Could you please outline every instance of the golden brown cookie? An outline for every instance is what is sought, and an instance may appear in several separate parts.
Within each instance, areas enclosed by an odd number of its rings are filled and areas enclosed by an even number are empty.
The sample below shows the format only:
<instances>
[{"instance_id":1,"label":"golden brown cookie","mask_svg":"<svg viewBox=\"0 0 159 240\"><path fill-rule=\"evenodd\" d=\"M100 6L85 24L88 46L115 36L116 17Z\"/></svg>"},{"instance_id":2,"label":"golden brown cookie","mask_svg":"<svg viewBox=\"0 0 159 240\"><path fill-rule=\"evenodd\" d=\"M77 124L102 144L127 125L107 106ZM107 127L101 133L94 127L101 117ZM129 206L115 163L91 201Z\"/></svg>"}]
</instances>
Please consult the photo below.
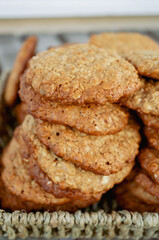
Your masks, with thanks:
<instances>
[{"instance_id":1,"label":"golden brown cookie","mask_svg":"<svg viewBox=\"0 0 159 240\"><path fill-rule=\"evenodd\" d=\"M153 147L158 150L159 150L159 129L157 129L150 127L146 127L145 125L144 129L144 133L147 138L148 142L149 143L151 147Z\"/></svg>"},{"instance_id":2,"label":"golden brown cookie","mask_svg":"<svg viewBox=\"0 0 159 240\"><path fill-rule=\"evenodd\" d=\"M18 142L20 147L20 153L24 162L27 164L28 173L31 177L33 179L47 192L54 194L55 197L59 198L68 197L66 198L77 200L75 201L76 203L78 199L85 202L86 203L90 202L90 204L92 204L100 200L102 193L92 194L91 195L87 193L85 194L79 189L72 189L68 188L62 189L60 185L57 183L53 182L45 172L44 173L40 167L39 168L38 162L34 157L34 149L33 151L34 146L31 140L27 141L27 144L26 142L25 135L22 130L26 130L21 127L16 128L15 133L14 131L14 136ZM29 136L33 141L33 137L31 134L30 136ZM31 151L32 155L30 157L30 153Z\"/></svg>"},{"instance_id":3,"label":"golden brown cookie","mask_svg":"<svg viewBox=\"0 0 159 240\"><path fill-rule=\"evenodd\" d=\"M2 161L4 168L2 172L2 181L3 179L5 185L11 193L16 195L17 196L18 196L24 200L34 202L37 204L55 205L61 205L70 201L70 199L64 198L59 199L55 198L52 194L46 193L45 193L43 189L39 187L40 186L33 181L32 181L25 166L24 162L22 162L22 159L19 152L19 146L16 140L12 139L7 149L8 150L4 152L2 159Z\"/></svg>"},{"instance_id":4,"label":"golden brown cookie","mask_svg":"<svg viewBox=\"0 0 159 240\"><path fill-rule=\"evenodd\" d=\"M69 190L75 192L81 192L86 197L90 195L95 195L99 193L103 193L107 191L111 188L117 183L122 181L130 172L134 163L125 164L124 168L119 171L118 173L107 176L99 175L81 169L77 167L72 163L68 161L65 161L57 156L37 139L35 129L35 122L33 118L29 114L23 123L21 128L20 128L22 136L23 136L30 150L30 158L33 158L38 164L41 170L51 179L54 184L59 185L59 189ZM57 194L56 192L53 194Z\"/></svg>"},{"instance_id":5,"label":"golden brown cookie","mask_svg":"<svg viewBox=\"0 0 159 240\"><path fill-rule=\"evenodd\" d=\"M147 173L151 178L152 179L158 184L159 184L159 152L156 150L152 148L146 148L141 150L139 155L138 158L139 161L141 166Z\"/></svg>"},{"instance_id":6,"label":"golden brown cookie","mask_svg":"<svg viewBox=\"0 0 159 240\"><path fill-rule=\"evenodd\" d=\"M137 50L135 51L131 51L126 54L125 57L128 61L132 63L141 75L159 80L159 50Z\"/></svg>"},{"instance_id":7,"label":"golden brown cookie","mask_svg":"<svg viewBox=\"0 0 159 240\"><path fill-rule=\"evenodd\" d=\"M28 37L24 43L23 44L19 52L16 57L12 70L8 78L7 83L5 89L4 97L5 101L8 105L12 105L14 104L18 94L18 90L20 78L20 76L24 71L27 65L30 58L35 54L35 50L37 42L37 38L33 36L32 37Z\"/></svg>"},{"instance_id":8,"label":"golden brown cookie","mask_svg":"<svg viewBox=\"0 0 159 240\"><path fill-rule=\"evenodd\" d=\"M71 199L80 199L84 201L88 201L91 198L93 203L99 201L102 195L102 193L99 193L91 195L85 194L81 191L77 189L68 189L70 188L62 189L60 186L60 184L57 184L52 181L51 178L48 177L47 174L42 171L39 166L36 160L32 157L31 157L28 162L29 168L29 173L32 178L41 186L42 186L45 191L50 193L54 194L54 196L58 198L67 197Z\"/></svg>"},{"instance_id":9,"label":"golden brown cookie","mask_svg":"<svg viewBox=\"0 0 159 240\"><path fill-rule=\"evenodd\" d=\"M159 129L159 116L157 116L150 114L145 114L141 112L138 113L138 114L140 118L141 118L143 122L146 126L151 127L158 129Z\"/></svg>"},{"instance_id":10,"label":"golden brown cookie","mask_svg":"<svg viewBox=\"0 0 159 240\"><path fill-rule=\"evenodd\" d=\"M141 83L136 70L133 65L119 56L114 50L104 50L88 44L76 44L65 48L59 48L53 49L43 52L32 58L26 71L23 77L25 78L25 82L33 87L34 91L42 96L50 100L67 104L86 104L94 103L105 104L107 101L112 102L116 102L123 96L128 96L136 91L141 87Z\"/></svg>"},{"instance_id":11,"label":"golden brown cookie","mask_svg":"<svg viewBox=\"0 0 159 240\"><path fill-rule=\"evenodd\" d=\"M147 192L141 185L141 184L136 183L135 179L134 181L132 181L128 183L127 184L127 188L130 194L137 198L138 199L142 202L145 202L145 204L158 204L159 206L159 199L158 199L153 195Z\"/></svg>"},{"instance_id":12,"label":"golden brown cookie","mask_svg":"<svg viewBox=\"0 0 159 240\"><path fill-rule=\"evenodd\" d=\"M98 47L108 49L112 49L117 51L119 53L117 54L123 55L127 54L129 51L134 50L155 50L159 49L159 45L153 40L147 36L138 33L134 33L128 32L127 33L121 32L117 33L113 33L109 32L111 33L104 33L93 35L91 37L89 42L92 44L96 45Z\"/></svg>"},{"instance_id":13,"label":"golden brown cookie","mask_svg":"<svg viewBox=\"0 0 159 240\"><path fill-rule=\"evenodd\" d=\"M19 124L21 124L22 123L24 119L27 114L27 105L24 103L22 102L17 105L16 106L14 110L16 118Z\"/></svg>"},{"instance_id":14,"label":"golden brown cookie","mask_svg":"<svg viewBox=\"0 0 159 240\"><path fill-rule=\"evenodd\" d=\"M140 172L135 178L135 182L139 184L143 189L151 195L152 195L158 199L159 202L159 185L151 180L144 172ZM144 198L144 193L143 196Z\"/></svg>"},{"instance_id":15,"label":"golden brown cookie","mask_svg":"<svg viewBox=\"0 0 159 240\"><path fill-rule=\"evenodd\" d=\"M145 114L152 114L158 116L159 116L159 82L157 81L152 81L154 80L147 81L143 79L143 86L141 89L131 96L127 98L123 98L121 99L121 103L125 106L131 109L136 110Z\"/></svg>"},{"instance_id":16,"label":"golden brown cookie","mask_svg":"<svg viewBox=\"0 0 159 240\"><path fill-rule=\"evenodd\" d=\"M79 208L83 208L88 206L95 202L94 199L89 199L85 201L78 199L74 201L68 198L57 198L52 194L45 192L42 187L41 187L33 180L31 178L28 173L25 162L22 159L19 152L19 146L15 139L12 140L7 150L4 154L2 160L3 166L4 164L4 169L2 173L2 179L4 183L7 190L17 197L18 197L18 201L22 201L22 204L25 203L27 204L28 208L22 205L22 210L23 209L29 210L52 210L50 211L59 210L74 211ZM8 204L7 208L14 209L13 205L9 206ZM20 205L18 209L21 208L21 205Z\"/></svg>"},{"instance_id":17,"label":"golden brown cookie","mask_svg":"<svg viewBox=\"0 0 159 240\"><path fill-rule=\"evenodd\" d=\"M143 211L155 212L159 212L159 201L158 196L159 196L154 187L151 190L150 185L152 188L153 182L145 175L147 174L142 173L140 169L133 169L133 170L130 175L126 178L126 180L116 187L116 195L118 203L123 209L126 209L132 211L145 212Z\"/></svg>"},{"instance_id":18,"label":"golden brown cookie","mask_svg":"<svg viewBox=\"0 0 159 240\"><path fill-rule=\"evenodd\" d=\"M62 105L53 102L47 101L34 92L31 86L25 84L22 79L21 84L20 95L22 100L27 104L28 112L37 118L48 121L52 123L56 123L73 127L82 132L93 135L100 135L113 134L123 129L126 125L128 121L128 112L123 108L116 104L108 103L108 102L103 105L94 105L96 104L82 106L74 105Z\"/></svg>"},{"instance_id":19,"label":"golden brown cookie","mask_svg":"<svg viewBox=\"0 0 159 240\"><path fill-rule=\"evenodd\" d=\"M157 204L146 204L146 203L141 201L133 195L128 192L130 191L126 191L122 194L118 194L118 191L116 195L117 201L119 205L123 209L131 211L140 212L140 213L145 212L158 212L159 214L159 205ZM120 188L120 187L121 186L117 187Z\"/></svg>"},{"instance_id":20,"label":"golden brown cookie","mask_svg":"<svg viewBox=\"0 0 159 240\"><path fill-rule=\"evenodd\" d=\"M123 130L118 133L113 135L97 136L87 135L67 126L59 125L55 124L51 124L37 120L37 136L41 142L50 148L57 156L61 157L65 160L71 162L85 170L93 172L97 174L106 175L116 173L124 167L128 163L133 162L138 152L140 137L138 124L133 121L130 122Z\"/></svg>"}]
</instances>

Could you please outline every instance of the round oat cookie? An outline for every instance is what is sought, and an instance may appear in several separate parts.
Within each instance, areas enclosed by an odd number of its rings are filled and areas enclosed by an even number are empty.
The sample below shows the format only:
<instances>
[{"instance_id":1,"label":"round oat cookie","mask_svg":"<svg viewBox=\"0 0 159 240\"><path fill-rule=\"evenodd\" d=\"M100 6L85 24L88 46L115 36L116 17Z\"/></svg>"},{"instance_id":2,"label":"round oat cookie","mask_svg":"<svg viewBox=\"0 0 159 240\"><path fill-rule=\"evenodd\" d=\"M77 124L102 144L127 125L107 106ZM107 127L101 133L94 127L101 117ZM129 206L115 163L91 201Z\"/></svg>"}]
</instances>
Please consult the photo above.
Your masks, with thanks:
<instances>
[{"instance_id":1,"label":"round oat cookie","mask_svg":"<svg viewBox=\"0 0 159 240\"><path fill-rule=\"evenodd\" d=\"M13 105L15 102L18 94L18 90L20 79L21 74L23 73L27 65L30 58L35 54L35 50L37 43L37 39L35 36L31 36L26 39L17 55L15 60L14 65L8 78L5 89L4 96L5 102L9 105Z\"/></svg>"},{"instance_id":2,"label":"round oat cookie","mask_svg":"<svg viewBox=\"0 0 159 240\"><path fill-rule=\"evenodd\" d=\"M51 150L47 149L47 147L40 142L36 136L35 125L35 121L32 116L28 115L25 119L22 125L21 129L21 133L23 137L30 149L30 157L36 160L41 170L52 180L54 184L59 185L60 190L64 189L72 191L78 190L78 191L84 193L82 194L86 196L91 195L95 195L99 193L103 193L107 191L114 186L114 184L121 182L130 172L134 164L134 162L125 165L118 173L106 176L94 174L94 173L83 170L81 168L77 167L72 163L56 156Z\"/></svg>"},{"instance_id":3,"label":"round oat cookie","mask_svg":"<svg viewBox=\"0 0 159 240\"><path fill-rule=\"evenodd\" d=\"M53 49L43 52L32 58L29 64L28 68L23 76L25 78L25 82L33 87L34 91L41 96L53 101L69 104L86 104L94 103L105 104L107 101L112 102L116 102L123 96L128 96L136 91L142 86L136 70L133 65L120 56L113 50L104 50L88 44L76 44L68 47Z\"/></svg>"},{"instance_id":4,"label":"round oat cookie","mask_svg":"<svg viewBox=\"0 0 159 240\"><path fill-rule=\"evenodd\" d=\"M24 202L28 205L28 209L24 205L24 209L28 210L49 210L54 211L56 210L75 211L79 208L83 208L88 206L96 202L101 198L93 199L91 198L84 201L79 199L73 201L68 198L57 198L52 194L45 192L43 188L38 185L34 180L32 180L28 172L25 161L23 161L19 151L19 145L15 139L12 140L4 154L2 158L2 162L4 166L4 169L2 173L2 179L8 191L19 199L18 201ZM12 209L12 204L10 208Z\"/></svg>"},{"instance_id":5,"label":"round oat cookie","mask_svg":"<svg viewBox=\"0 0 159 240\"><path fill-rule=\"evenodd\" d=\"M138 151L140 140L139 128L138 124L134 120L130 121L126 127L121 131L113 135L97 136L87 135L69 127L61 125L53 124L48 123L37 120L37 136L41 142L50 148L57 156L61 157L65 160L71 162L85 170L93 172L97 174L106 175L116 173L124 167L128 163L134 161L135 157L138 153Z\"/></svg>"},{"instance_id":6,"label":"round oat cookie","mask_svg":"<svg viewBox=\"0 0 159 240\"><path fill-rule=\"evenodd\" d=\"M142 168L145 170L152 180L153 179L158 185L159 183L159 151L155 150L157 149L150 148L146 148L141 150L139 156L138 154L138 159Z\"/></svg>"},{"instance_id":7,"label":"round oat cookie","mask_svg":"<svg viewBox=\"0 0 159 240\"><path fill-rule=\"evenodd\" d=\"M127 182L127 186L129 193L141 201L146 203L147 204L158 204L159 206L159 200L153 195L147 192L142 186L135 182L135 181L136 180L132 181L128 183Z\"/></svg>"},{"instance_id":8,"label":"round oat cookie","mask_svg":"<svg viewBox=\"0 0 159 240\"><path fill-rule=\"evenodd\" d=\"M142 172L140 172L135 178L135 182L140 185L143 189L151 195L155 197L157 200L158 198L158 205L159 203L159 184L156 183L151 180L147 175L148 174L146 174Z\"/></svg>"},{"instance_id":9,"label":"round oat cookie","mask_svg":"<svg viewBox=\"0 0 159 240\"><path fill-rule=\"evenodd\" d=\"M18 141L20 148L20 153L22 157L23 161L27 163L28 171L30 175L46 192L53 193L55 197L60 198L67 197L71 199L80 199L85 201L86 202L90 201L91 198L91 203L94 203L100 200L102 193L92 194L91 195L87 193L84 194L80 189L71 189L67 187L63 189L61 188L60 184L54 182L50 179L46 173L42 171L43 170L39 167L38 163L39 162L34 159L35 154L34 153L34 149L32 152L33 145L29 146L31 145L34 137L34 136L33 132L29 137L25 135L24 131L26 131L26 129L25 129L20 126L15 130L14 135L15 139ZM29 123L30 122L29 131L30 133L31 131L30 127L32 126L30 120L28 118L27 123ZM32 153L31 157L30 155L30 150ZM55 159L55 166L57 160ZM43 163L44 164L45 162L45 158ZM53 167L56 168L56 166ZM57 176L52 176L55 177Z\"/></svg>"},{"instance_id":10,"label":"round oat cookie","mask_svg":"<svg viewBox=\"0 0 159 240\"><path fill-rule=\"evenodd\" d=\"M127 209L125 210L140 212L140 213L145 212L158 212L159 214L159 205L157 204L147 204L144 202L143 202L130 193L129 192L128 190L123 192L122 194L118 194L118 190L121 188L123 188L123 186L118 186L116 193L116 195L117 201L119 205L122 209Z\"/></svg>"},{"instance_id":11,"label":"round oat cookie","mask_svg":"<svg viewBox=\"0 0 159 240\"><path fill-rule=\"evenodd\" d=\"M41 96L35 93L31 86L25 84L22 79L21 84L20 95L22 100L27 104L28 112L37 118L41 118L43 120L48 121L51 123L56 123L73 127L78 130L82 132L93 135L100 135L113 134L120 131L127 125L128 119L128 111L116 104L113 104L108 102L103 105L94 105L94 104L82 106L76 105L60 105L60 104L48 101L40 97Z\"/></svg>"},{"instance_id":12,"label":"round oat cookie","mask_svg":"<svg viewBox=\"0 0 159 240\"><path fill-rule=\"evenodd\" d=\"M144 133L147 138L148 142L149 143L151 147L153 147L158 150L159 150L159 129L157 129L150 127L146 127L145 125L144 129Z\"/></svg>"},{"instance_id":13,"label":"round oat cookie","mask_svg":"<svg viewBox=\"0 0 159 240\"><path fill-rule=\"evenodd\" d=\"M159 50L137 50L135 51L131 51L126 54L125 57L128 61L132 63L141 75L159 80Z\"/></svg>"},{"instance_id":14,"label":"round oat cookie","mask_svg":"<svg viewBox=\"0 0 159 240\"><path fill-rule=\"evenodd\" d=\"M92 44L97 46L98 47L106 49L112 49L117 51L119 53L117 54L123 55L127 54L129 51L134 50L155 50L159 49L159 45L153 40L147 36L138 33L134 33L128 32L127 33L121 32L117 33L113 33L109 32L111 33L104 33L93 35L91 37L89 42Z\"/></svg>"},{"instance_id":15,"label":"round oat cookie","mask_svg":"<svg viewBox=\"0 0 159 240\"><path fill-rule=\"evenodd\" d=\"M143 79L142 80L143 86L141 89L131 96L127 98L123 98L121 99L121 103L125 106L131 109L136 110L145 114L150 114L154 115L159 116L159 81L152 81L154 80L147 81Z\"/></svg>"},{"instance_id":16,"label":"round oat cookie","mask_svg":"<svg viewBox=\"0 0 159 240\"><path fill-rule=\"evenodd\" d=\"M62 189L60 186L60 184L55 184L47 175L47 174L42 171L39 166L36 160L32 157L33 158L30 158L28 162L29 166L29 172L31 177L41 186L42 186L45 191L50 193L54 194L54 196L58 198L67 197L73 199L80 199L86 201L87 201L90 199L92 199L93 203L99 201L102 195L102 193L88 195L85 194L81 191L77 189L68 189L70 188Z\"/></svg>"},{"instance_id":17,"label":"round oat cookie","mask_svg":"<svg viewBox=\"0 0 159 240\"><path fill-rule=\"evenodd\" d=\"M153 191L149 191L150 186L148 182L144 178L138 177L144 174L139 171L135 171L135 168L126 179L126 180L116 187L116 195L119 205L125 209L132 211L144 212L145 211L159 212L159 201L157 191L156 193L153 187ZM148 185L145 189L145 187L147 183L148 183ZM153 182L151 185L152 186ZM151 193L153 192L154 194Z\"/></svg>"},{"instance_id":18,"label":"round oat cookie","mask_svg":"<svg viewBox=\"0 0 159 240\"><path fill-rule=\"evenodd\" d=\"M19 145L15 139L12 139L7 149L8 150L4 152L2 159L2 161L4 168L2 172L2 179L5 185L11 193L22 198L24 200L33 202L37 204L59 205L61 205L70 201L70 199L64 198L59 199L55 198L52 194L46 193L42 189L39 185L32 181L24 164L20 155L19 150Z\"/></svg>"},{"instance_id":19,"label":"round oat cookie","mask_svg":"<svg viewBox=\"0 0 159 240\"><path fill-rule=\"evenodd\" d=\"M145 114L141 112L138 112L138 114L141 119L146 126L151 127L158 129L159 129L159 116L157 116L150 114Z\"/></svg>"}]
</instances>

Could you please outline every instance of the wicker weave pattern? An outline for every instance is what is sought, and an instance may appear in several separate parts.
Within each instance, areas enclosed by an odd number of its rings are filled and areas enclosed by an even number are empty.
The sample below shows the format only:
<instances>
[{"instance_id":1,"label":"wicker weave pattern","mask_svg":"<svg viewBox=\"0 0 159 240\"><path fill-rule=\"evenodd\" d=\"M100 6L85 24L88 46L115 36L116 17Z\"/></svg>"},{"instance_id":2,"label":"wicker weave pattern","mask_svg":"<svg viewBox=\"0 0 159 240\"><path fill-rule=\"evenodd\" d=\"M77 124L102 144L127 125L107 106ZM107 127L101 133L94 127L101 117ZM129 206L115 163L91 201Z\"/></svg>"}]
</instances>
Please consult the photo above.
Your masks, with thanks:
<instances>
[{"instance_id":1,"label":"wicker weave pattern","mask_svg":"<svg viewBox=\"0 0 159 240\"><path fill-rule=\"evenodd\" d=\"M58 238L89 238L94 237L99 239L104 238L121 238L125 239L128 238L137 239L142 237L147 238L155 238L159 237L159 215L155 213L144 213L142 214L125 211L113 212L110 215L101 210L97 212L87 213L82 213L81 211L77 211L74 215L67 212L62 212L62 211L51 213L47 212L41 213L39 212L26 214L28 213L17 211L12 213L8 213L0 209L0 235L6 236L10 239L17 237L25 238L29 236L33 237Z\"/></svg>"}]
</instances>

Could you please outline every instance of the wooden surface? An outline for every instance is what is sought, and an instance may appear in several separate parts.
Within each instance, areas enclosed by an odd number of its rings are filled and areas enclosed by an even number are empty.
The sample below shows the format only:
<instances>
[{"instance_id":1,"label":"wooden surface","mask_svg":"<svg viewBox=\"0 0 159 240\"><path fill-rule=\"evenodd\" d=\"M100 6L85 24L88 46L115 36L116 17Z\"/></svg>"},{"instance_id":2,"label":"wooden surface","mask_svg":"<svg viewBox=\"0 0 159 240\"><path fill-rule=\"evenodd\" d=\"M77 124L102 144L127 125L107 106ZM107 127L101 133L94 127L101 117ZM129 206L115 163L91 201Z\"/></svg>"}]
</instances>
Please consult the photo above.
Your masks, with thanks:
<instances>
[{"instance_id":1,"label":"wooden surface","mask_svg":"<svg viewBox=\"0 0 159 240\"><path fill-rule=\"evenodd\" d=\"M110 31L116 31L120 29L132 31L133 30L143 31L144 30L155 30L155 31L159 30L159 16L126 17L107 17L85 18L68 18L46 19L16 19L0 20L0 34L17 34L40 33L46 33L77 32L81 32L81 33L93 31L101 31L105 30Z\"/></svg>"}]
</instances>

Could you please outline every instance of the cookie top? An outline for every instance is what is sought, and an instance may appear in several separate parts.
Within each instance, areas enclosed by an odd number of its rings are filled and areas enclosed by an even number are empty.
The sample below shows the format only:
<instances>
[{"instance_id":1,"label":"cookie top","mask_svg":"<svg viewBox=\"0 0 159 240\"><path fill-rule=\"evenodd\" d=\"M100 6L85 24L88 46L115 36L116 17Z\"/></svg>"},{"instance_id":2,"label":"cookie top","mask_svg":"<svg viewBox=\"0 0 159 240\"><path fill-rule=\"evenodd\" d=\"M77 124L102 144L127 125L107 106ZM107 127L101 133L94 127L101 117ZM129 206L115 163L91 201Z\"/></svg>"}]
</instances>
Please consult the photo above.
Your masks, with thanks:
<instances>
[{"instance_id":1,"label":"cookie top","mask_svg":"<svg viewBox=\"0 0 159 240\"><path fill-rule=\"evenodd\" d=\"M146 148L141 150L139 155L138 158L139 161L141 166L148 174L158 185L159 183L159 152L156 150L152 148Z\"/></svg>"},{"instance_id":2,"label":"cookie top","mask_svg":"<svg viewBox=\"0 0 159 240\"><path fill-rule=\"evenodd\" d=\"M125 57L128 61L132 63L141 75L145 76L159 80L159 50L138 50L134 51L131 51L126 54Z\"/></svg>"},{"instance_id":3,"label":"cookie top","mask_svg":"<svg viewBox=\"0 0 159 240\"><path fill-rule=\"evenodd\" d=\"M70 199L66 198L61 198L59 199L54 197L54 195L46 192L29 176L27 168L25 166L25 162L23 162L19 152L19 146L16 140L12 139L7 149L8 150L4 152L2 159L2 164L3 162L4 169L2 173L2 181L3 179L5 185L11 193L15 195L20 197L23 201L30 201L36 204L55 205L53 206L60 205L61 205L70 201Z\"/></svg>"},{"instance_id":4,"label":"cookie top","mask_svg":"<svg viewBox=\"0 0 159 240\"><path fill-rule=\"evenodd\" d=\"M120 33L104 33L93 35L91 37L89 42L92 44L96 45L98 47L108 49L112 49L117 51L119 53L117 54L123 55L127 54L129 51L134 50L155 50L159 49L159 45L153 40L147 36L137 33L126 32L128 33L120 32L118 32Z\"/></svg>"},{"instance_id":5,"label":"cookie top","mask_svg":"<svg viewBox=\"0 0 159 240\"><path fill-rule=\"evenodd\" d=\"M142 81L143 85L143 86L141 89L131 96L127 98L123 98L121 99L121 103L125 106L131 109L136 110L143 113L148 114L152 114L158 116L159 116L159 82L157 81L152 81L154 80L147 81L143 79Z\"/></svg>"},{"instance_id":6,"label":"cookie top","mask_svg":"<svg viewBox=\"0 0 159 240\"><path fill-rule=\"evenodd\" d=\"M141 118L143 122L146 126L151 127L158 129L159 129L159 116L157 116L150 114L145 114L141 112L139 113L138 114L140 118Z\"/></svg>"},{"instance_id":7,"label":"cookie top","mask_svg":"<svg viewBox=\"0 0 159 240\"><path fill-rule=\"evenodd\" d=\"M97 174L106 175L116 173L124 167L128 162L133 162L138 152L140 137L138 125L133 121L126 126L123 130L116 134L112 135L99 136L87 135L67 126L59 125L55 124L51 124L37 120L37 136L41 142L50 148L56 155L61 157L65 160L71 162L85 170L93 172Z\"/></svg>"},{"instance_id":8,"label":"cookie top","mask_svg":"<svg viewBox=\"0 0 159 240\"><path fill-rule=\"evenodd\" d=\"M134 163L126 164L122 170L115 174L108 176L98 175L81 169L81 168L77 167L72 163L68 161L63 160L62 158L58 157L50 150L38 140L36 136L37 132L35 132L35 120L29 115L28 115L22 125L22 129L21 131L25 140L27 145L29 145L30 151L30 157L36 160L40 168L53 182L53 183L58 184L61 189L69 189L73 191L76 190L81 191L85 195L95 194L102 193L107 191L114 186L114 184L119 182L128 175Z\"/></svg>"},{"instance_id":9,"label":"cookie top","mask_svg":"<svg viewBox=\"0 0 159 240\"><path fill-rule=\"evenodd\" d=\"M76 105L62 105L53 102L47 101L34 92L31 86L25 84L22 79L21 84L20 96L22 100L27 104L28 112L37 118L40 118L47 121L52 123L56 123L73 127L82 132L93 135L100 135L113 134L123 129L126 125L128 121L128 112L123 108L118 105L107 102L103 105L96 105L94 104L82 106Z\"/></svg>"},{"instance_id":10,"label":"cookie top","mask_svg":"<svg viewBox=\"0 0 159 240\"><path fill-rule=\"evenodd\" d=\"M146 127L145 125L144 129L144 133L147 138L148 142L150 145L151 146L158 150L159 150L159 129L156 129L152 127Z\"/></svg>"},{"instance_id":11,"label":"cookie top","mask_svg":"<svg viewBox=\"0 0 159 240\"><path fill-rule=\"evenodd\" d=\"M113 50L106 50L98 48L95 46L87 44L76 44L68 47L53 49L43 52L32 58L29 64L28 68L23 76L25 79L26 83L31 85L36 93L50 100L67 104L85 104L94 103L105 104L107 101L112 102L116 102L123 96L127 96L133 93L140 88L141 84L136 70L133 65L121 57Z\"/></svg>"}]
</instances>

